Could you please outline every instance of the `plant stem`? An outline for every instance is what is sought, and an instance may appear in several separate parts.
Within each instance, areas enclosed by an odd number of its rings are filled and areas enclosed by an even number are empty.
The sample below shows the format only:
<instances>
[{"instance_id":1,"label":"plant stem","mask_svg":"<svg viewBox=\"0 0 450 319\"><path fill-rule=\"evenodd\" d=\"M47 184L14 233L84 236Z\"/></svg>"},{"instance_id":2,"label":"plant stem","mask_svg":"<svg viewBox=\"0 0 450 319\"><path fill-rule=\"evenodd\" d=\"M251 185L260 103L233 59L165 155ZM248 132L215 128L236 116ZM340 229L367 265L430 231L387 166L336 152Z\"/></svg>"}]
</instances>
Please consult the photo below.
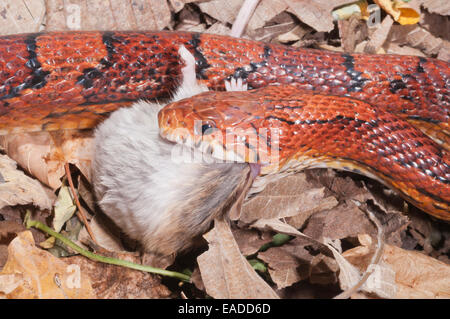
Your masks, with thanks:
<instances>
[{"instance_id":1,"label":"plant stem","mask_svg":"<svg viewBox=\"0 0 450 319\"><path fill-rule=\"evenodd\" d=\"M27 228L33 227L45 232L50 235L58 239L72 249L82 255L92 260L105 263L110 264L121 266L155 274L176 278L186 282L190 282L190 277L187 275L181 273L143 265L115 258L98 255L84 249L62 235L56 232L50 228L39 221L31 220L28 214L25 218L25 224Z\"/></svg>"}]
</instances>

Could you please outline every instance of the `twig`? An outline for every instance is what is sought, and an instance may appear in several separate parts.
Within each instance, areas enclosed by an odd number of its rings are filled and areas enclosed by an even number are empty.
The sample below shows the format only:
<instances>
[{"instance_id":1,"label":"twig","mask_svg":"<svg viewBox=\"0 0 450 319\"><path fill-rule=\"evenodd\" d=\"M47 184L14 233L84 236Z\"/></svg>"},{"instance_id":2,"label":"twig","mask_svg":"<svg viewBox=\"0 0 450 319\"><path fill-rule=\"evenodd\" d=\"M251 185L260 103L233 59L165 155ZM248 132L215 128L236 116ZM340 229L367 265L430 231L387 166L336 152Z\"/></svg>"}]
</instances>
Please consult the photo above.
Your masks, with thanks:
<instances>
[{"instance_id":1,"label":"twig","mask_svg":"<svg viewBox=\"0 0 450 319\"><path fill-rule=\"evenodd\" d=\"M379 221L371 211L367 208L362 210L367 214L369 218L376 226L378 231L377 238L377 249L370 262L369 265L375 264L375 265L379 263L383 254L384 248L384 232L383 227ZM369 271L369 267L368 267L361 278L356 285L350 288L338 295L333 298L336 299L347 299L351 297L355 293L359 290L373 272L373 269ZM354 201L357 206L362 206L358 202Z\"/></svg>"},{"instance_id":2,"label":"twig","mask_svg":"<svg viewBox=\"0 0 450 319\"><path fill-rule=\"evenodd\" d=\"M67 177L71 191L77 207L78 209L77 215L82 221L85 226L87 231L94 243L98 245L98 243L88 222L86 216L76 193L72 179L68 161L64 165Z\"/></svg>"},{"instance_id":3,"label":"twig","mask_svg":"<svg viewBox=\"0 0 450 319\"><path fill-rule=\"evenodd\" d=\"M56 232L47 226L40 222L30 219L30 214L28 213L25 217L25 226L28 228L33 227L45 232L59 240L72 249L82 255L92 260L96 261L125 267L142 271L165 276L176 278L186 282L190 282L190 276L180 273L152 267L134 263L127 261L115 258L98 255L89 251L84 249L62 235Z\"/></svg>"}]
</instances>

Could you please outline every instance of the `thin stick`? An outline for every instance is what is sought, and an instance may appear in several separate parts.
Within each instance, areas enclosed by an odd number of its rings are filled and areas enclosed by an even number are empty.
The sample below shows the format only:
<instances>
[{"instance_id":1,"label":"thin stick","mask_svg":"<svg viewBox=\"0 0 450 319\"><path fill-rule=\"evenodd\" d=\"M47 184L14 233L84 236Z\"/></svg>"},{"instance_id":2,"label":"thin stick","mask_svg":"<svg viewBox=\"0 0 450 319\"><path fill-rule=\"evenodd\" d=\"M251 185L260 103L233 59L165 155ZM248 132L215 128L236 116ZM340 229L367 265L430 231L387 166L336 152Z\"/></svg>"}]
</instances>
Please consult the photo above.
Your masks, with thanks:
<instances>
[{"instance_id":1,"label":"thin stick","mask_svg":"<svg viewBox=\"0 0 450 319\"><path fill-rule=\"evenodd\" d=\"M233 24L230 34L230 36L235 37L241 37L245 29L259 2L259 0L245 0Z\"/></svg>"},{"instance_id":2,"label":"thin stick","mask_svg":"<svg viewBox=\"0 0 450 319\"><path fill-rule=\"evenodd\" d=\"M369 209L366 205L366 209L362 209L368 216L370 220L374 223L377 228L378 232L377 237L377 248L374 255L372 257L369 266L373 264L378 265L382 257L384 250L384 231L383 227L379 221L375 216ZM363 275L357 284L349 289L334 297L334 299L347 299L351 297L355 293L359 291L359 290L373 272L373 269L371 270L366 269ZM358 207L362 205L355 201L353 201Z\"/></svg>"},{"instance_id":3,"label":"thin stick","mask_svg":"<svg viewBox=\"0 0 450 319\"><path fill-rule=\"evenodd\" d=\"M190 276L180 273L152 267L134 263L127 261L115 258L98 255L84 249L62 235L54 231L50 228L39 221L31 220L29 213L25 217L25 224L27 228L33 227L45 232L59 240L72 249L82 255L92 260L96 261L125 267L155 274L176 278L186 282L190 282Z\"/></svg>"},{"instance_id":4,"label":"thin stick","mask_svg":"<svg viewBox=\"0 0 450 319\"><path fill-rule=\"evenodd\" d=\"M75 190L70 171L69 164L67 161L64 165L67 177L71 191L77 207L78 209L77 215L82 221L86 228L88 233L93 241L98 245L98 244L90 226L88 223L86 216L77 196Z\"/></svg>"}]
</instances>

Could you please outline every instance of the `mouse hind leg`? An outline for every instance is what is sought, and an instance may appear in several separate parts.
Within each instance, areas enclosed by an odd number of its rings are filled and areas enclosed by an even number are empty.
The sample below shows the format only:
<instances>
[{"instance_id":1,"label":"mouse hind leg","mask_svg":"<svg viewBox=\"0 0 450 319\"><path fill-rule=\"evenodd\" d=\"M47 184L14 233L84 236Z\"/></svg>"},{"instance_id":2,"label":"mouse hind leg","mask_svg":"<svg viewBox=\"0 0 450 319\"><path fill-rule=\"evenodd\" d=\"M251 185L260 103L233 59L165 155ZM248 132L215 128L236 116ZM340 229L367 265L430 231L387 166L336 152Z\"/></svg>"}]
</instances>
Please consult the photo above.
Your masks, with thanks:
<instances>
[{"instance_id":1,"label":"mouse hind leg","mask_svg":"<svg viewBox=\"0 0 450 319\"><path fill-rule=\"evenodd\" d=\"M181 59L185 65L181 70L182 74L182 81L180 85L176 91L172 100L172 102L187 98L203 92L208 91L207 86L198 82L196 78L195 62L195 58L192 53L188 50L182 45L179 49L178 53Z\"/></svg>"}]
</instances>

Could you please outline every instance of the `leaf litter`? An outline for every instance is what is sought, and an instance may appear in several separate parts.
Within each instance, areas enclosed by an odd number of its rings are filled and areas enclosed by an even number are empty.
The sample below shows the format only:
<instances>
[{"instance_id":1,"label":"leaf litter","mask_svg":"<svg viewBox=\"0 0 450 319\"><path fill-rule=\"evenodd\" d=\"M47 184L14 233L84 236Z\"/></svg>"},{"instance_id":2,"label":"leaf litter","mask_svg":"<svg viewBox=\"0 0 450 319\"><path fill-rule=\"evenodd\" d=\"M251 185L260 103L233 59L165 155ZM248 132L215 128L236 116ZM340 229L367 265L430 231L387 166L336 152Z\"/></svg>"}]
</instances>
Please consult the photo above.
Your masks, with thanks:
<instances>
[{"instance_id":1,"label":"leaf litter","mask_svg":"<svg viewBox=\"0 0 450 319\"><path fill-rule=\"evenodd\" d=\"M262 192L241 199L232 216L232 221L216 220L215 225L205 237L208 244L201 250L165 262L165 266L189 265L196 289L186 285L169 289L155 276L137 271L93 262L80 256L67 257L63 261L80 266L85 291L74 296L92 298L150 298L183 296L242 297L315 297L325 288L331 291L342 291L350 288L355 281L341 279L343 274L360 276L368 269L376 248L378 229L368 217L364 208L370 207L385 232L385 243L380 262L370 266L375 276L369 276L365 282L366 289L352 294L352 298L448 298L450 231L448 226L427 216L407 204L393 192L371 180L352 174L323 169L314 169L267 184ZM56 198L55 192L62 192L65 162L73 162L78 178L76 184L82 203L89 213L90 224L98 240L98 246L93 245L84 227L79 233L78 243L136 262L157 263L152 256L137 256L137 244L128 239L98 211L88 185L90 180L91 132L67 132L60 133L38 133L1 137L2 147L33 179L16 168L15 163L2 154L0 160L0 186L9 191L0 193L4 208L0 210L0 294L10 297L49 297L72 296L61 284L60 274L50 280L50 274L42 275L43 268L21 269L13 257L22 262L30 259L13 251L25 249L37 257L46 252L38 248L20 223L23 204L35 207L34 215L46 220ZM447 0L413 1L403 11L394 6L389 15L382 9L378 23L367 25L370 13L364 10L371 2L361 1L351 8L353 1L275 1L261 0L243 37L269 42L349 52L366 52L405 54L435 57L449 61L448 33L442 31L448 22L449 4ZM9 29L6 23L0 30L2 34L33 32L37 30L72 30L166 29L228 34L243 0L229 1L170 0L166 1L125 1L106 8L82 1L71 1L80 6L80 14L75 20L65 19L71 8L57 5L58 1L46 1L47 14L37 3L34 9L36 19ZM409 25L399 25L399 16L411 10L419 14L420 22ZM65 265L46 255L42 265L56 270ZM69 220L53 218L63 232L70 233ZM28 280L30 274L27 270L40 274L42 283ZM88 17L100 11L103 18L95 21ZM43 235L32 229L33 236L43 243ZM374 282L384 288L378 292L373 289ZM40 293L35 292L38 284L46 288ZM278 243L279 234L285 234L282 243ZM75 204L67 201L67 209ZM352 12L348 17L341 12Z\"/></svg>"}]
</instances>

